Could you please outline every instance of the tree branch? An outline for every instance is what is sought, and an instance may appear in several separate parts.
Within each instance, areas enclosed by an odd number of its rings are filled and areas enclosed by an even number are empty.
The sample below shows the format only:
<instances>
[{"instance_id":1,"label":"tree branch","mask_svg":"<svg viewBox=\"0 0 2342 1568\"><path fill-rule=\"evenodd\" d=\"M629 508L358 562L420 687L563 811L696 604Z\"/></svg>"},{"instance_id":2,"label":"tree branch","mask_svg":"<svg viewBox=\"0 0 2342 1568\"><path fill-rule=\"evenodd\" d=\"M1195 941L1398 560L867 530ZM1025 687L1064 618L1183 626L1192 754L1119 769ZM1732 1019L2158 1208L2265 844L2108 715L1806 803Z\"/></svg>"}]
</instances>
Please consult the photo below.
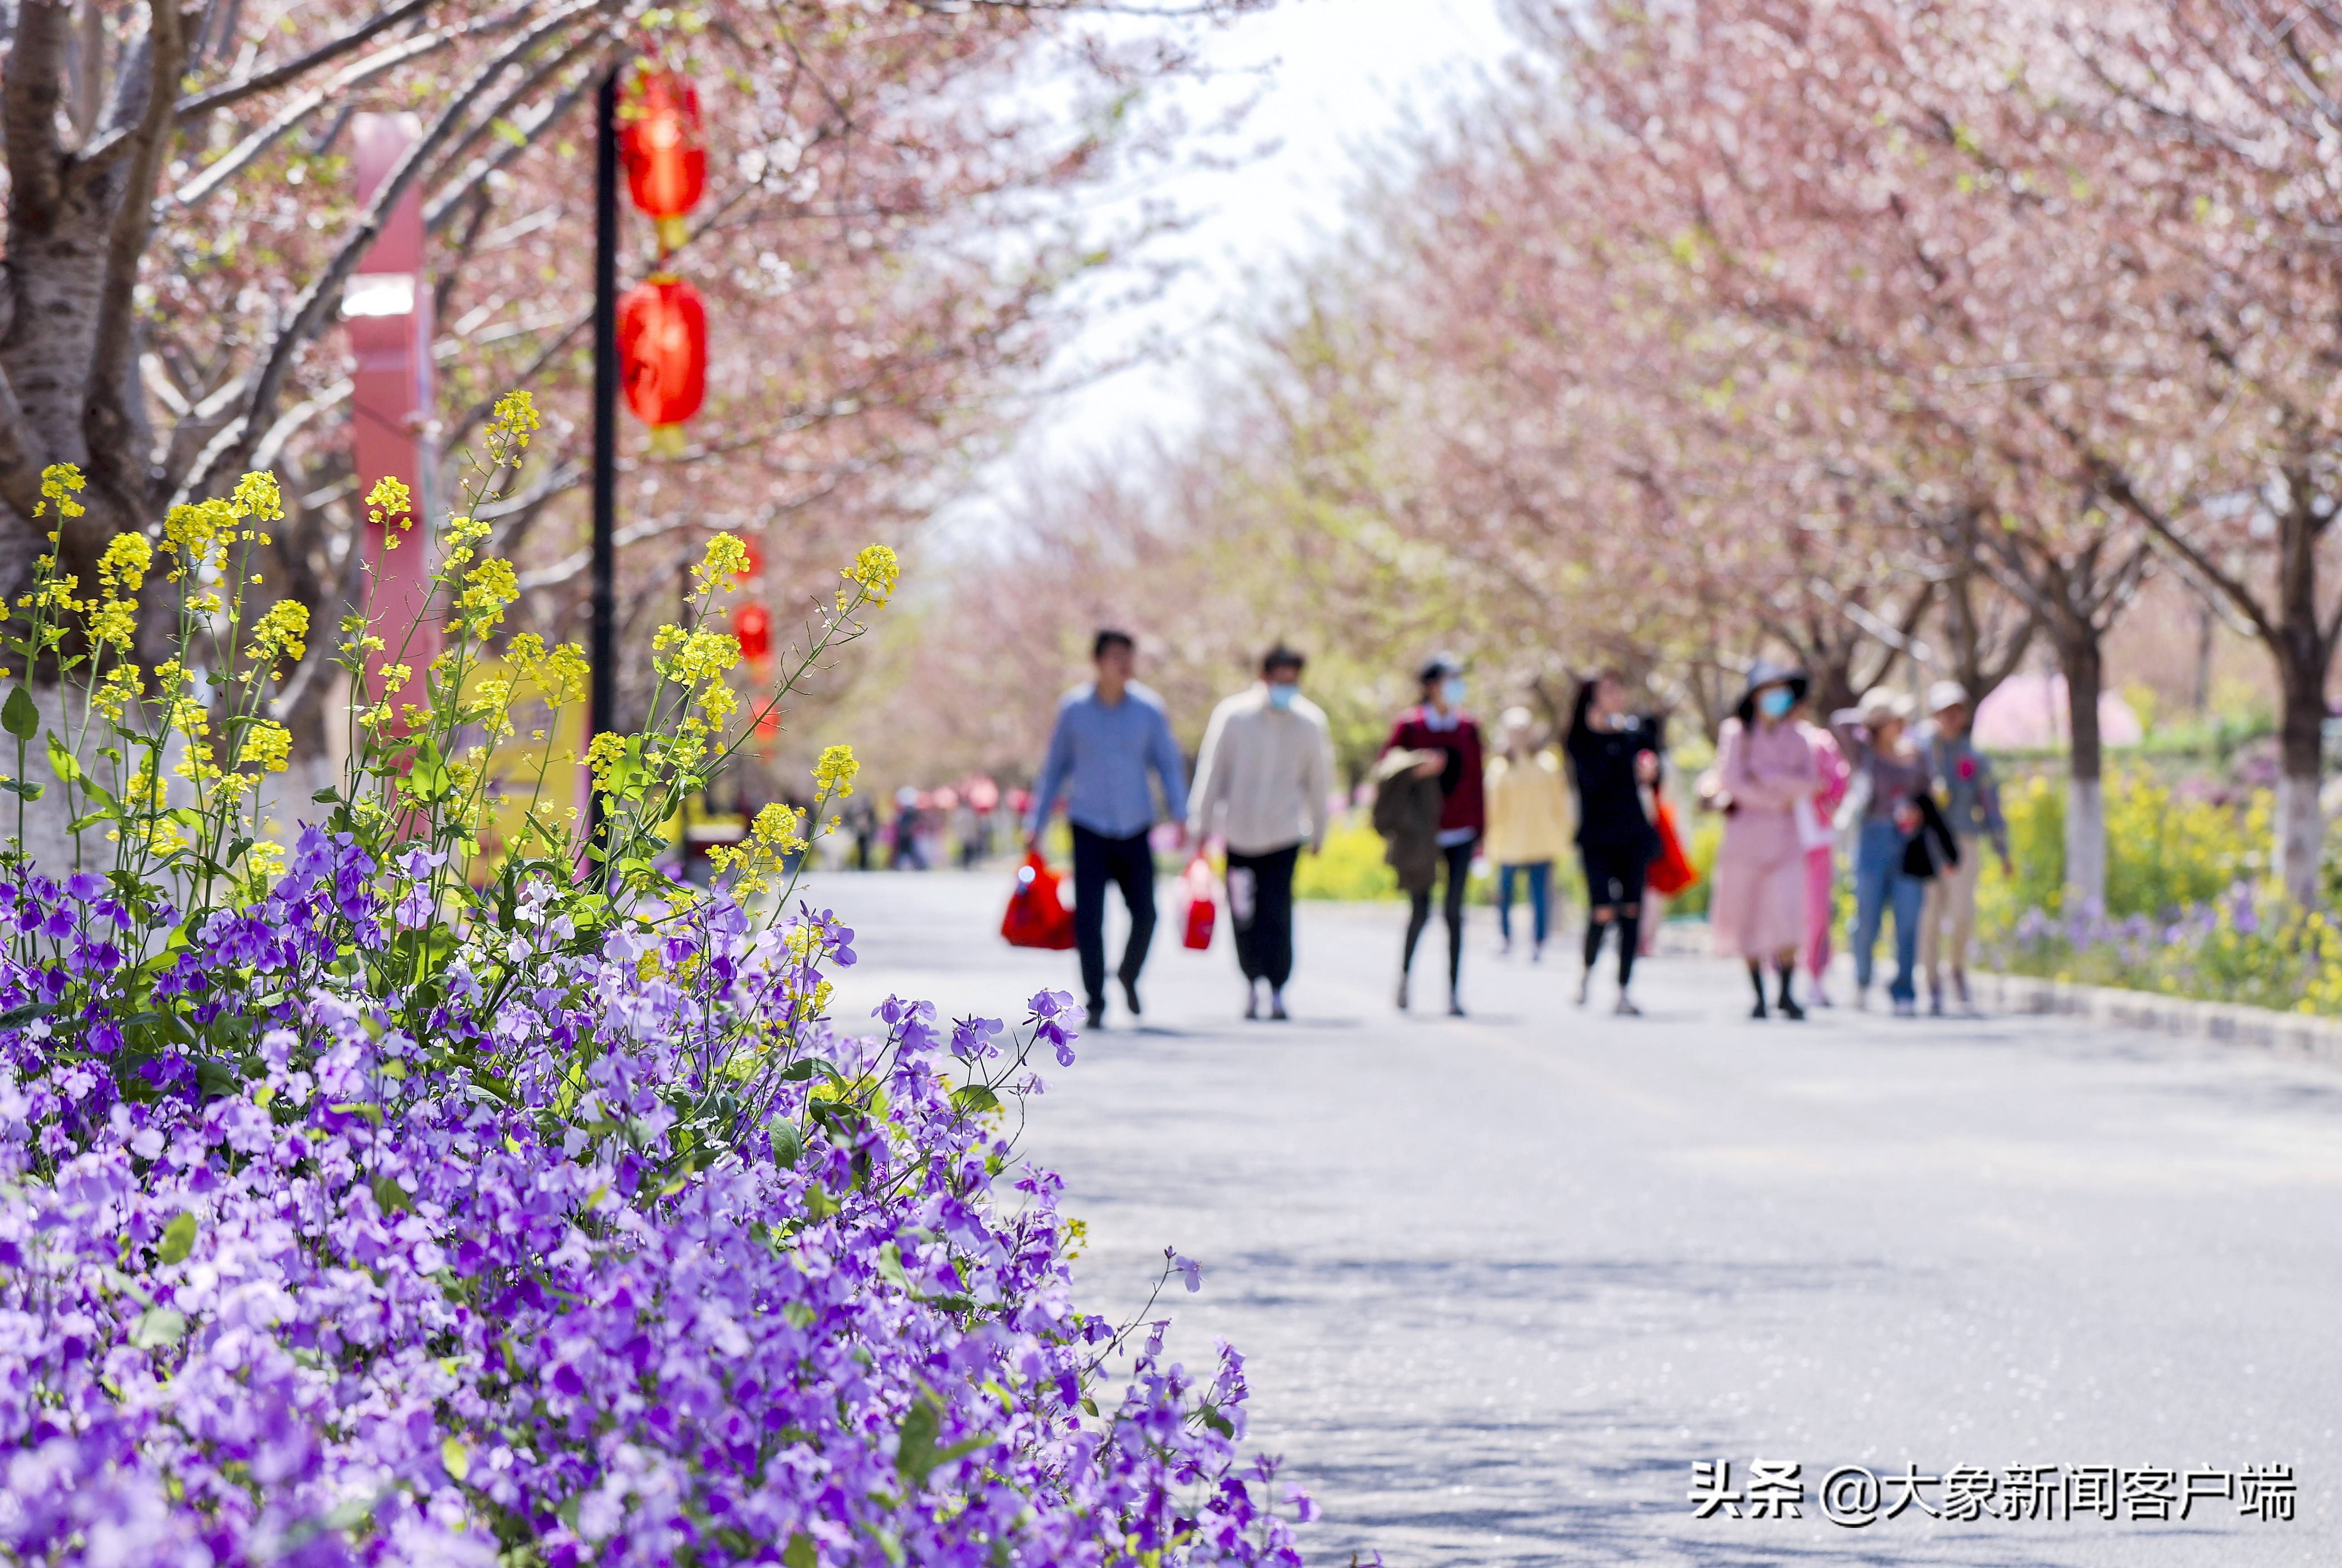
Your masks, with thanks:
<instances>
[{"instance_id":1,"label":"tree branch","mask_svg":"<svg viewBox=\"0 0 2342 1568\"><path fill-rule=\"evenodd\" d=\"M287 103L277 114L166 198L170 205L187 205L199 202L259 156L325 104L335 101L378 75L466 36L495 34L517 24L534 5L525 4L497 16L470 25L435 29L378 52L350 65L325 83Z\"/></svg>"},{"instance_id":2,"label":"tree branch","mask_svg":"<svg viewBox=\"0 0 2342 1568\"><path fill-rule=\"evenodd\" d=\"M525 140L516 144L507 144L491 156L475 160L455 184L426 203L424 218L426 234L437 234L453 219L465 199L526 151L539 135L564 118L585 96L597 89L597 73L589 72L586 78L561 93L534 114L515 123ZM574 58L586 45L582 45L562 56L551 69L557 69Z\"/></svg>"},{"instance_id":3,"label":"tree branch","mask_svg":"<svg viewBox=\"0 0 2342 1568\"><path fill-rule=\"evenodd\" d=\"M179 488L182 497L204 493L218 473L253 447L255 425L270 414L296 351L323 327L330 312L337 308L341 286L378 236L387 215L455 131L474 103L516 61L578 19L602 10L601 0L573 0L535 25L501 54L485 64L448 99L438 118L409 149L379 186L364 217L351 229L327 266L304 289L264 354L243 410L209 444L197 468Z\"/></svg>"},{"instance_id":4,"label":"tree branch","mask_svg":"<svg viewBox=\"0 0 2342 1568\"><path fill-rule=\"evenodd\" d=\"M173 111L179 119L186 119L225 106L291 82L360 46L385 31L427 10L433 0L407 0L385 8L354 29L316 46L292 59L178 99Z\"/></svg>"},{"instance_id":5,"label":"tree branch","mask_svg":"<svg viewBox=\"0 0 2342 1568\"><path fill-rule=\"evenodd\" d=\"M518 107L525 100L588 52L606 49L609 40L588 35L540 61L475 121L472 126L445 153L442 172L467 155L501 124L507 124L523 134L517 145L508 137L498 150L465 170L461 179L467 185L486 165L501 165L527 146L547 115L543 105L532 118ZM445 200L445 195L433 197L426 205L426 227Z\"/></svg>"},{"instance_id":6,"label":"tree branch","mask_svg":"<svg viewBox=\"0 0 2342 1568\"><path fill-rule=\"evenodd\" d=\"M133 516L145 496L144 441L134 438L142 430L138 412L132 407L133 367L139 318L132 299L141 257L146 250L155 220L152 196L171 137L171 85L180 75L185 51L182 16L176 0L149 0L147 30L123 74L111 131L124 134L127 154L122 191L109 232L83 427L95 477ZM143 100L133 120L130 95L143 88Z\"/></svg>"},{"instance_id":7,"label":"tree branch","mask_svg":"<svg viewBox=\"0 0 2342 1568\"><path fill-rule=\"evenodd\" d=\"M65 156L57 123L63 95L61 74L71 26L69 5L18 1L15 38L0 79L0 130L4 130L9 178L8 206L11 224L35 230L46 229L63 196Z\"/></svg>"},{"instance_id":8,"label":"tree branch","mask_svg":"<svg viewBox=\"0 0 2342 1568\"><path fill-rule=\"evenodd\" d=\"M2161 547L2184 564L2192 584L2217 594L2244 619L2256 637L2274 646L2280 637L2276 625L2249 587L2233 575L2221 570L2202 550L2184 537L2167 516L2138 496L2125 474L2110 469L2099 476L2099 489L2138 519Z\"/></svg>"}]
</instances>

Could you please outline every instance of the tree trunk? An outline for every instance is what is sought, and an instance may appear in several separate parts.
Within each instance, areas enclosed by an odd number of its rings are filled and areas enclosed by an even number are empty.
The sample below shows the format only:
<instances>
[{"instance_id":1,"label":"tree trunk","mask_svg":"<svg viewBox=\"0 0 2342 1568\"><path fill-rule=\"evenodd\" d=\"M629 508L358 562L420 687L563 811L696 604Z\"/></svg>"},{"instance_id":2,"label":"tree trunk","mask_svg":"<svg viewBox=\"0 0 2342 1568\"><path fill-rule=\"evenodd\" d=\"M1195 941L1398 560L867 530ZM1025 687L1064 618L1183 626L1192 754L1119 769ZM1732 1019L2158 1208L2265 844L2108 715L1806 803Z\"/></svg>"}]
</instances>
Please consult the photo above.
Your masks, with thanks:
<instances>
[{"instance_id":1,"label":"tree trunk","mask_svg":"<svg viewBox=\"0 0 2342 1568\"><path fill-rule=\"evenodd\" d=\"M2322 724L2325 715L2322 685L2289 674L2281 680L2280 774L2277 783L2274 827L2276 859L2287 898L2299 907L2310 907L2320 900L2325 821L2319 794L2322 782Z\"/></svg>"},{"instance_id":2,"label":"tree trunk","mask_svg":"<svg viewBox=\"0 0 2342 1568\"><path fill-rule=\"evenodd\" d=\"M2058 628L2056 642L2059 667L2067 684L2069 732L2069 774L2065 818L2065 895L2067 909L2104 909L2107 875L2107 843L2102 787L2103 763L2098 709L2103 683L2101 634L2093 624L2071 622Z\"/></svg>"},{"instance_id":3,"label":"tree trunk","mask_svg":"<svg viewBox=\"0 0 2342 1568\"><path fill-rule=\"evenodd\" d=\"M2318 795L2322 779L2325 686L2333 654L2333 640L2322 626L2318 603L2319 547L2332 514L2321 511L2317 488L2306 468L2287 469L2288 504L2278 518L2275 624L2263 624L2277 670L2281 701L2280 769L2274 828L2276 861L2288 900L2305 909L2318 903L2322 875L2324 818Z\"/></svg>"}]
</instances>

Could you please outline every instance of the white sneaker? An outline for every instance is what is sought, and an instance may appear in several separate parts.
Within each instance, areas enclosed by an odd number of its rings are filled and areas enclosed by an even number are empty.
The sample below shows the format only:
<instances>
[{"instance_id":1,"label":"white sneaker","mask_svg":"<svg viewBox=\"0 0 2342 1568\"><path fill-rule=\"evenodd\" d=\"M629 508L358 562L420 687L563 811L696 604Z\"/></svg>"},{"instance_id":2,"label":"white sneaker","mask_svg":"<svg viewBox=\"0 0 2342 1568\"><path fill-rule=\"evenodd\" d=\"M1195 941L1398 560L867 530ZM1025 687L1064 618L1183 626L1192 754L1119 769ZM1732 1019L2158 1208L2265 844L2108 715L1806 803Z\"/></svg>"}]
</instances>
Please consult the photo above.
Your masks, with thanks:
<instances>
[{"instance_id":1,"label":"white sneaker","mask_svg":"<svg viewBox=\"0 0 2342 1568\"><path fill-rule=\"evenodd\" d=\"M1583 973L1576 994L1576 1002L1578 1006L1583 1007L1588 1004L1590 997L1591 974L1590 969Z\"/></svg>"},{"instance_id":2,"label":"white sneaker","mask_svg":"<svg viewBox=\"0 0 2342 1568\"><path fill-rule=\"evenodd\" d=\"M1916 1001L1912 999L1896 998L1893 1004L1893 1015L1898 1018L1916 1018L1917 1014Z\"/></svg>"},{"instance_id":3,"label":"white sneaker","mask_svg":"<svg viewBox=\"0 0 2342 1568\"><path fill-rule=\"evenodd\" d=\"M1618 998L1614 1010L1615 1014L1621 1016L1641 1016L1641 1009L1626 995L1622 994Z\"/></svg>"}]
</instances>

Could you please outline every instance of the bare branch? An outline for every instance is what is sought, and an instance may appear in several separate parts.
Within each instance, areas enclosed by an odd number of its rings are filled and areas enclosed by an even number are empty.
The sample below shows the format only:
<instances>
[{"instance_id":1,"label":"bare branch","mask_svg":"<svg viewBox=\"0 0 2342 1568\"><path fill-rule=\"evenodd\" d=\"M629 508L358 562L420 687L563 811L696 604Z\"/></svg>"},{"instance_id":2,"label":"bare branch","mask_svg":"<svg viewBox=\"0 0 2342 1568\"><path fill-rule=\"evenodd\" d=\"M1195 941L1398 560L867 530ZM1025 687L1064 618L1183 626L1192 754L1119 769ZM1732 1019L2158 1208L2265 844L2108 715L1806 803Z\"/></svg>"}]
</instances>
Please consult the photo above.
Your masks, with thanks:
<instances>
[{"instance_id":1,"label":"bare branch","mask_svg":"<svg viewBox=\"0 0 2342 1568\"><path fill-rule=\"evenodd\" d=\"M501 54L483 65L447 101L440 115L383 181L365 215L345 237L330 264L298 295L258 364L244 411L212 441L197 468L181 486L181 496L201 494L238 453L251 449L255 424L270 414L296 350L317 333L338 305L342 285L381 232L386 215L455 130L473 105L510 65L570 25L602 9L601 0L574 0L537 23Z\"/></svg>"},{"instance_id":2,"label":"bare branch","mask_svg":"<svg viewBox=\"0 0 2342 1568\"><path fill-rule=\"evenodd\" d=\"M454 217L465 199L526 151L539 136L566 115L582 100L596 88L595 73L589 72L586 78L514 122L523 139L502 146L495 154L475 161L455 182L429 202L424 210L426 233L438 234ZM581 45L563 56L555 65L565 64L586 46Z\"/></svg>"},{"instance_id":3,"label":"bare branch","mask_svg":"<svg viewBox=\"0 0 2342 1568\"><path fill-rule=\"evenodd\" d=\"M359 85L393 69L467 36L494 35L518 24L533 7L533 1L495 17L470 25L435 29L380 51L348 66L327 82L286 104L275 115L165 199L169 205L188 205L201 201L325 105L344 96ZM561 14L566 15L578 8L573 5Z\"/></svg>"},{"instance_id":4,"label":"bare branch","mask_svg":"<svg viewBox=\"0 0 2342 1568\"><path fill-rule=\"evenodd\" d=\"M222 107L294 81L357 48L382 33L427 10L433 0L405 0L384 9L351 31L319 45L293 59L178 99L174 113L183 120Z\"/></svg>"}]
</instances>

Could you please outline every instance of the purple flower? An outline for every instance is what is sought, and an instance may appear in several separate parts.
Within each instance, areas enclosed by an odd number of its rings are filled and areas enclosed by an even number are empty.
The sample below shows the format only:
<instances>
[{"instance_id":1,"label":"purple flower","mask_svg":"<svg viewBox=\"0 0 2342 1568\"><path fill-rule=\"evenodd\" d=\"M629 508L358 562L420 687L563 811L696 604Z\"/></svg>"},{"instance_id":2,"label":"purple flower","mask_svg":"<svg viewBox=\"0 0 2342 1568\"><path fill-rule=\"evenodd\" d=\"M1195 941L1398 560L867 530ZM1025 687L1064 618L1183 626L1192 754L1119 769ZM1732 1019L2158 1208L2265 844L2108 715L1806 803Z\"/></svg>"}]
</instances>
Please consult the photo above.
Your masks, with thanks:
<instances>
[{"instance_id":1,"label":"purple flower","mask_svg":"<svg viewBox=\"0 0 2342 1568\"><path fill-rule=\"evenodd\" d=\"M1109 1367L1117 1331L1075 1306L1057 1177L1018 1162L996 1117L966 1114L964 1078L997 1056L1000 1097L1039 1091L1025 1053L1046 1043L1068 1064L1072 997L1043 992L1022 1034L974 1016L941 1032L931 1004L889 998L875 1037L846 1035L811 1011L814 973L851 960L851 933L828 912L800 912L796 944L782 944L729 900L690 894L573 944L567 891L535 884L511 906L455 887L444 924L456 943L420 992L386 991L365 964L442 863L412 847L384 867L353 837L308 828L265 899L204 912L134 1003L123 955L163 951L178 914L118 903L120 941L95 937L96 891L29 876L1 894L0 1010L38 1004L0 1043L0 1558L75 1561L95 1532L127 1532L142 1563L482 1563L514 1530L545 1563L766 1562L802 1533L826 1563L876 1563L882 1540L920 1563L1112 1563L1148 1551L1166 1564L1298 1564L1287 1521L1271 1508L1274 1465L1245 1460L1243 1361L1226 1346L1204 1374L1163 1363L1161 1329ZM194 1054L121 1051L130 1008L173 1017ZM56 947L35 947L71 898L91 907ZM1174 1251L1166 1261L1196 1291L1201 1269Z\"/></svg>"}]
</instances>

